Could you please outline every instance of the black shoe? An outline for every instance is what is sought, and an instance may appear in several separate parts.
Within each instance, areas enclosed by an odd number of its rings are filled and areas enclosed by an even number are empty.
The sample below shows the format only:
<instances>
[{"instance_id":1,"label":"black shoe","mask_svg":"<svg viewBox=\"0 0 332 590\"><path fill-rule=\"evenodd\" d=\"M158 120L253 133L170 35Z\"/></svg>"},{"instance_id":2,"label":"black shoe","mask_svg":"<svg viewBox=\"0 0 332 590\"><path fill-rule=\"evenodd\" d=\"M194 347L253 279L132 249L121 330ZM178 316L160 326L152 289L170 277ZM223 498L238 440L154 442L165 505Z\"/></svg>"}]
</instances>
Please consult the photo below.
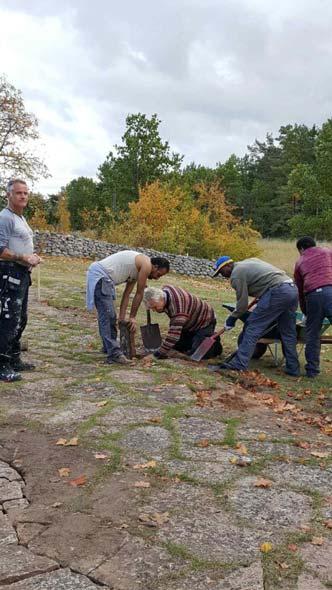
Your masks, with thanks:
<instances>
[{"instance_id":1,"label":"black shoe","mask_svg":"<svg viewBox=\"0 0 332 590\"><path fill-rule=\"evenodd\" d=\"M0 367L0 380L6 382L13 382L18 381L22 379L21 375L13 369L10 365L8 365Z\"/></svg>"},{"instance_id":2,"label":"black shoe","mask_svg":"<svg viewBox=\"0 0 332 590\"><path fill-rule=\"evenodd\" d=\"M227 363L220 363L216 365L208 365L207 369L213 372L218 372L222 370L235 371L237 371L238 372L242 370L238 368L232 366Z\"/></svg>"},{"instance_id":3,"label":"black shoe","mask_svg":"<svg viewBox=\"0 0 332 590\"><path fill-rule=\"evenodd\" d=\"M34 364L22 361L21 359L15 359L10 363L10 367L16 371L32 371L36 369L36 367Z\"/></svg>"}]
</instances>

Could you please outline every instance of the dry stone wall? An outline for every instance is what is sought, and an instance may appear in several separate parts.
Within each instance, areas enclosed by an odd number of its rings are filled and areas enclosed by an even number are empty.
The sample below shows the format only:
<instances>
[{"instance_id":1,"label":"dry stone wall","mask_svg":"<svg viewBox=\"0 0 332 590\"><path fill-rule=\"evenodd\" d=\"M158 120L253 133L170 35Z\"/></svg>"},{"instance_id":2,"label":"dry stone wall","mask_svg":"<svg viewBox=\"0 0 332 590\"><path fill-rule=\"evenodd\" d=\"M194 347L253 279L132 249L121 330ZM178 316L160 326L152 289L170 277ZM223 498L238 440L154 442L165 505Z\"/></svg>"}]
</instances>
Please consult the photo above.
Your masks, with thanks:
<instances>
[{"instance_id":1,"label":"dry stone wall","mask_svg":"<svg viewBox=\"0 0 332 590\"><path fill-rule=\"evenodd\" d=\"M76 235L68 235L50 232L35 231L34 236L35 247L37 252L52 256L63 256L85 258L89 258L93 260L99 260L109 255L125 249L134 249L149 256L165 256L170 262L171 270L185 275L207 277L212 275L213 263L209 260L157 251L143 248L132 248L125 245L114 244L90 239Z\"/></svg>"}]
</instances>

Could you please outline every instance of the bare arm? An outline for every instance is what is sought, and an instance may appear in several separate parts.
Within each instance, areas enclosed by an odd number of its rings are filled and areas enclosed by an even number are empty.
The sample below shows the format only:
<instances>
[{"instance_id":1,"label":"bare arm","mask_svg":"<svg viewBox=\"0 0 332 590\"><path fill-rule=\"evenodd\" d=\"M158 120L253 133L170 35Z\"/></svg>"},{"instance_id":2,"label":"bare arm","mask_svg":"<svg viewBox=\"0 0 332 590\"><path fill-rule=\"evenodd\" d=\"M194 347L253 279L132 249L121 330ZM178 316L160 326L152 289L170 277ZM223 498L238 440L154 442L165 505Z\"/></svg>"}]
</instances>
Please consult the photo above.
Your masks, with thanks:
<instances>
[{"instance_id":1,"label":"bare arm","mask_svg":"<svg viewBox=\"0 0 332 590\"><path fill-rule=\"evenodd\" d=\"M135 281L130 281L132 282L127 282L125 289L123 293L120 305L119 316L119 321L124 320L126 315L126 311L128 306L130 294L132 291L134 287L135 283Z\"/></svg>"},{"instance_id":2,"label":"bare arm","mask_svg":"<svg viewBox=\"0 0 332 590\"><path fill-rule=\"evenodd\" d=\"M41 258L35 253L31 254L18 254L12 251L5 247L0 252L0 256L1 260L9 261L14 262L18 262L26 266L31 267L35 267L41 262Z\"/></svg>"},{"instance_id":3,"label":"bare arm","mask_svg":"<svg viewBox=\"0 0 332 590\"><path fill-rule=\"evenodd\" d=\"M150 274L151 270L151 263L150 262L146 263L143 263L140 268L138 273L137 284L136 292L132 302L130 313L130 320L136 317L138 309L140 305L143 298L144 290L146 287L148 278Z\"/></svg>"}]
</instances>

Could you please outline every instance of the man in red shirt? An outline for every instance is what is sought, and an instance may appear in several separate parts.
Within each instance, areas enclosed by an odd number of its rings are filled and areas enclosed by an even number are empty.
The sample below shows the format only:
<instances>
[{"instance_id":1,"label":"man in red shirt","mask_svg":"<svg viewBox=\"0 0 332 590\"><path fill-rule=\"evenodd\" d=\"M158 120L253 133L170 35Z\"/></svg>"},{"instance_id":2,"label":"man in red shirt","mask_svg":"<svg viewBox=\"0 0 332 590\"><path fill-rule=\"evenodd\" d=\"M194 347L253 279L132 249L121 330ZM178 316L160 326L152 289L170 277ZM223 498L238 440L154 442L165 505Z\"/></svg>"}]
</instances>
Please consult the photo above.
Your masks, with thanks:
<instances>
[{"instance_id":1,"label":"man in red shirt","mask_svg":"<svg viewBox=\"0 0 332 590\"><path fill-rule=\"evenodd\" d=\"M320 348L320 333L324 318L327 317L332 325L332 249L317 247L315 241L312 237L306 236L298 240L296 246L300 253L300 257L295 266L294 277L299 293L299 299L302 312L306 315L307 319L306 324L306 345L305 349L306 365L306 371L307 377L315 377L319 374Z\"/></svg>"}]
</instances>

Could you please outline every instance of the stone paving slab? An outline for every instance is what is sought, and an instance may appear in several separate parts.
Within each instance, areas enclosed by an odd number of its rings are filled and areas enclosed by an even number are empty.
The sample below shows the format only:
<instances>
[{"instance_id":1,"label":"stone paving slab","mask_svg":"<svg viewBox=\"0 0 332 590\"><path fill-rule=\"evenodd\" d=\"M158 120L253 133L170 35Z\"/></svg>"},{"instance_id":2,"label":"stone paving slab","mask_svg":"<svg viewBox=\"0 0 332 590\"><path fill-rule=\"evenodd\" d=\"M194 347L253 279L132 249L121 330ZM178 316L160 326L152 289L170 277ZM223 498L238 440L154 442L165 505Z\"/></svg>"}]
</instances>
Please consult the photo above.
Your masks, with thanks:
<instances>
[{"instance_id":1,"label":"stone paving slab","mask_svg":"<svg viewBox=\"0 0 332 590\"><path fill-rule=\"evenodd\" d=\"M289 531L299 529L300 525L309 522L312 516L311 505L311 500L309 497L299 493L287 490L282 490L273 484L268 488L254 487L258 477L248 477L235 482L233 490L229 492L228 497L232 510L240 517L246 520L258 529L278 531L279 534L283 529Z\"/></svg>"},{"instance_id":2,"label":"stone paving slab","mask_svg":"<svg viewBox=\"0 0 332 590\"><path fill-rule=\"evenodd\" d=\"M313 578L310 574L304 573L299 577L296 590L326 590L326 586L321 583L317 578Z\"/></svg>"},{"instance_id":3,"label":"stone paving slab","mask_svg":"<svg viewBox=\"0 0 332 590\"><path fill-rule=\"evenodd\" d=\"M184 384L176 384L171 387L167 386L159 386L151 387L151 386L143 388L141 387L136 387L135 389L140 392L143 392L147 400L154 400L159 402L162 404L170 404L190 402L194 401L195 397L191 389Z\"/></svg>"},{"instance_id":4,"label":"stone paving slab","mask_svg":"<svg viewBox=\"0 0 332 590\"><path fill-rule=\"evenodd\" d=\"M21 484L16 481L9 481L6 479L0 479L0 503L7 502L5 501L19 499L23 497Z\"/></svg>"},{"instance_id":5,"label":"stone paving slab","mask_svg":"<svg viewBox=\"0 0 332 590\"><path fill-rule=\"evenodd\" d=\"M265 471L265 475L272 478L278 483L296 488L307 488L313 491L317 491L327 495L331 493L332 483L332 469L323 469L299 464L278 463L269 466Z\"/></svg>"},{"instance_id":6,"label":"stone paving slab","mask_svg":"<svg viewBox=\"0 0 332 590\"><path fill-rule=\"evenodd\" d=\"M66 426L81 420L84 420L97 413L98 409L95 403L81 400L74 400L69 403L63 409L59 410L55 413L50 416L43 419L43 422L47 424L51 424L55 426L60 425Z\"/></svg>"},{"instance_id":7,"label":"stone paving slab","mask_svg":"<svg viewBox=\"0 0 332 590\"><path fill-rule=\"evenodd\" d=\"M151 546L141 538L128 538L127 542L123 544L118 552L113 556L106 560L97 568L89 574L92 579L102 584L106 584L117 590L142 590L147 587L151 588L152 582L154 589L157 580L182 571L186 565L181 559L171 557L169 553L164 549L155 545Z\"/></svg>"},{"instance_id":8,"label":"stone paving slab","mask_svg":"<svg viewBox=\"0 0 332 590\"><path fill-rule=\"evenodd\" d=\"M260 532L235 525L229 516L222 513L221 509L216 510L214 514L208 513L204 510L188 513L183 511L170 519L168 523L158 531L158 536L162 542L169 542L183 546L193 555L201 559L215 561L228 564L235 562L243 565L249 563L259 555L260 545L263 541L269 541L271 535L267 532Z\"/></svg>"},{"instance_id":9,"label":"stone paving slab","mask_svg":"<svg viewBox=\"0 0 332 590\"><path fill-rule=\"evenodd\" d=\"M129 449L138 450L150 454L151 458L160 459L165 451L171 446L171 438L169 432L164 428L157 426L147 426L145 427L140 427L130 431L122 440L122 444Z\"/></svg>"},{"instance_id":10,"label":"stone paving slab","mask_svg":"<svg viewBox=\"0 0 332 590\"><path fill-rule=\"evenodd\" d=\"M317 546L310 544L304 545L301 549L301 556L305 562L306 568L312 572L323 582L332 584L332 540L325 539L322 546Z\"/></svg>"},{"instance_id":11,"label":"stone paving slab","mask_svg":"<svg viewBox=\"0 0 332 590\"><path fill-rule=\"evenodd\" d=\"M198 417L189 417L187 418L182 418L178 420L178 426L183 441L186 442L196 443L203 439L207 439L214 442L220 441L224 438L226 431L226 425L221 422L203 419Z\"/></svg>"},{"instance_id":12,"label":"stone paving slab","mask_svg":"<svg viewBox=\"0 0 332 590\"><path fill-rule=\"evenodd\" d=\"M6 590L93 590L100 589L99 584L98 586L90 580L82 575L71 572L69 569L62 569L50 573L38 575L12 584L3 586ZM103 590L108 590L107 586L103 586Z\"/></svg>"},{"instance_id":13,"label":"stone paving slab","mask_svg":"<svg viewBox=\"0 0 332 590\"><path fill-rule=\"evenodd\" d=\"M161 418L161 413L159 409L147 408L128 406L113 408L108 414L103 416L98 419L99 423L104 426L117 426L120 430L129 425L138 424Z\"/></svg>"},{"instance_id":14,"label":"stone paving slab","mask_svg":"<svg viewBox=\"0 0 332 590\"><path fill-rule=\"evenodd\" d=\"M9 520L8 516L4 515L0 513L0 546L15 544L18 542L16 533L14 528L11 524Z\"/></svg>"},{"instance_id":15,"label":"stone paving slab","mask_svg":"<svg viewBox=\"0 0 332 590\"><path fill-rule=\"evenodd\" d=\"M169 472L176 475L184 475L206 484L207 483L212 485L217 484L224 483L231 480L239 474L239 469L242 469L230 463L226 458L224 462L214 462L202 461L200 462L175 460L167 462L166 466ZM229 452L229 457L234 456L235 455Z\"/></svg>"},{"instance_id":16,"label":"stone paving slab","mask_svg":"<svg viewBox=\"0 0 332 590\"><path fill-rule=\"evenodd\" d=\"M29 504L28 500L25 498L20 498L20 499L5 501L3 504L3 508L6 513L8 513L12 510L28 508Z\"/></svg>"},{"instance_id":17,"label":"stone paving slab","mask_svg":"<svg viewBox=\"0 0 332 590\"><path fill-rule=\"evenodd\" d=\"M10 481L22 481L22 479L18 472L6 463L2 461L0 461L0 479L2 478L6 479Z\"/></svg>"},{"instance_id":18,"label":"stone paving slab","mask_svg":"<svg viewBox=\"0 0 332 590\"><path fill-rule=\"evenodd\" d=\"M230 574L226 574L219 580L219 574L216 579L216 571L208 571L200 573L193 573L185 577L181 577L177 579L158 586L158 590L264 590L263 581L263 570L260 562L255 562L247 567L242 567L238 569Z\"/></svg>"},{"instance_id":19,"label":"stone paving slab","mask_svg":"<svg viewBox=\"0 0 332 590\"><path fill-rule=\"evenodd\" d=\"M25 548L12 545L5 546L0 546L0 586L12 583L34 575L49 572L58 569L58 564L51 559L34 554Z\"/></svg>"},{"instance_id":20,"label":"stone paving slab","mask_svg":"<svg viewBox=\"0 0 332 590\"><path fill-rule=\"evenodd\" d=\"M134 385L144 383L150 384L155 382L154 376L150 373L145 372L134 369L113 369L110 364L110 374L112 378L129 385Z\"/></svg>"}]
</instances>

